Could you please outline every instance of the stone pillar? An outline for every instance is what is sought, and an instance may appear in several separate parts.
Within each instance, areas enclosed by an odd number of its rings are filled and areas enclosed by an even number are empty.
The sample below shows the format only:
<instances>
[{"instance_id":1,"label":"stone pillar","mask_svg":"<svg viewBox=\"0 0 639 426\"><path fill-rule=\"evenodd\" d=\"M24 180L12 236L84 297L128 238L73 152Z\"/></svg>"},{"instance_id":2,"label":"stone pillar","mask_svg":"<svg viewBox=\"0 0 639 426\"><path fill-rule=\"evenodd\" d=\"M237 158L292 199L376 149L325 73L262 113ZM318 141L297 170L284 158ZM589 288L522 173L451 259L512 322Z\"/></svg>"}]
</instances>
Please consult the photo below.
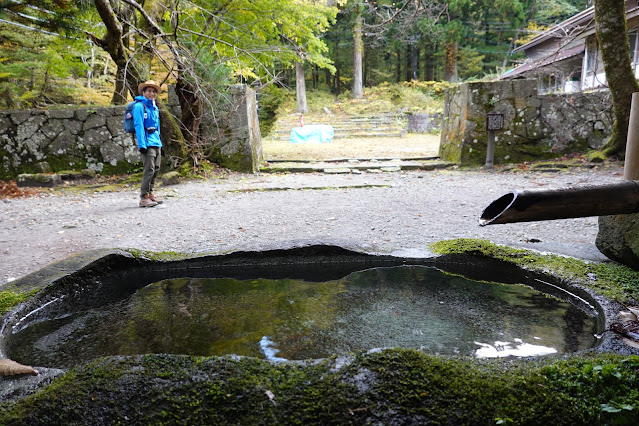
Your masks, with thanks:
<instances>
[{"instance_id":1,"label":"stone pillar","mask_svg":"<svg viewBox=\"0 0 639 426\"><path fill-rule=\"evenodd\" d=\"M258 172L263 159L261 136L257 111L256 92L246 85L239 84L231 87L232 105L229 120L229 136L221 147L218 161L221 166L237 171L253 173Z\"/></svg>"}]
</instances>

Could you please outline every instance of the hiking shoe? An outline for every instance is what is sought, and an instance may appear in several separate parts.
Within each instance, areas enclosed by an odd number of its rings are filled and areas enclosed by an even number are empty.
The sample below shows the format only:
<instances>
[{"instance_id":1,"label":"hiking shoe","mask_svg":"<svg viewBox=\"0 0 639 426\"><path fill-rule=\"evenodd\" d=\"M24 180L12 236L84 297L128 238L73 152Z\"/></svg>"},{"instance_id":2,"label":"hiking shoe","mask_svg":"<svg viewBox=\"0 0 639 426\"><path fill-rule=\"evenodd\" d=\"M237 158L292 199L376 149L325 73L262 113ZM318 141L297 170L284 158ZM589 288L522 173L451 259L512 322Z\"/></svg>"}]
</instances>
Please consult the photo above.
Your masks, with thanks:
<instances>
[{"instance_id":1,"label":"hiking shoe","mask_svg":"<svg viewBox=\"0 0 639 426\"><path fill-rule=\"evenodd\" d=\"M165 201L162 198L157 196L152 193L149 193L149 197L151 201L158 203L156 204L161 204Z\"/></svg>"},{"instance_id":2,"label":"hiking shoe","mask_svg":"<svg viewBox=\"0 0 639 426\"><path fill-rule=\"evenodd\" d=\"M139 205L139 207L143 208L146 207L155 207L158 203L150 199L150 197L146 196L146 197L141 199Z\"/></svg>"}]
</instances>

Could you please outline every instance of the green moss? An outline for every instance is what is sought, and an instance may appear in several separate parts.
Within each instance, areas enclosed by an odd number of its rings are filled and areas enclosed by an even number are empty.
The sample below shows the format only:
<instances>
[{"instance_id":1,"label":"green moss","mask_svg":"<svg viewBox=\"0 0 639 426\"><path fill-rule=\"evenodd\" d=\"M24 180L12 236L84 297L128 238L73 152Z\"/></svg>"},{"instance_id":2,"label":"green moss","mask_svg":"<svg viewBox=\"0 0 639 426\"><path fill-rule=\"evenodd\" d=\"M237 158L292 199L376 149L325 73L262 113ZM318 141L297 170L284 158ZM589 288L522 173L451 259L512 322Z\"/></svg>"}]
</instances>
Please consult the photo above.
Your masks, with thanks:
<instances>
[{"instance_id":1,"label":"green moss","mask_svg":"<svg viewBox=\"0 0 639 426\"><path fill-rule=\"evenodd\" d=\"M545 358L532 361L510 362L501 360L483 361L432 356L413 350L392 349L375 353L354 355L348 364L334 369L335 359L309 364L276 364L252 358L209 358L161 355L109 358L96 361L71 371L37 394L0 409L0 424L115 424L120 423L151 424L465 424L491 425L501 419L510 419L515 424L603 424L636 422L639 418L639 358L635 356L601 355L586 354L562 358Z\"/></svg>"},{"instance_id":2,"label":"green moss","mask_svg":"<svg viewBox=\"0 0 639 426\"><path fill-rule=\"evenodd\" d=\"M33 296L38 290L38 288L27 293L20 293L12 290L8 290L0 291L0 315L8 311L15 306Z\"/></svg>"},{"instance_id":3,"label":"green moss","mask_svg":"<svg viewBox=\"0 0 639 426\"><path fill-rule=\"evenodd\" d=\"M590 150L586 155L586 157L587 161L591 162L600 163L606 161L607 159L606 155L601 151L594 150Z\"/></svg>"},{"instance_id":4,"label":"green moss","mask_svg":"<svg viewBox=\"0 0 639 426\"><path fill-rule=\"evenodd\" d=\"M171 261L182 260L186 259L193 258L193 254L178 252L171 251L157 252L129 248L125 250L136 258L140 259L156 261Z\"/></svg>"},{"instance_id":5,"label":"green moss","mask_svg":"<svg viewBox=\"0 0 639 426\"><path fill-rule=\"evenodd\" d=\"M47 155L46 160L49 164L54 172L57 172L63 170L75 170L79 171L87 167L86 160L78 156L66 154L60 155L52 155Z\"/></svg>"},{"instance_id":6,"label":"green moss","mask_svg":"<svg viewBox=\"0 0 639 426\"><path fill-rule=\"evenodd\" d=\"M473 239L457 239L433 243L430 247L432 251L438 254L459 254L489 257L511 263L529 270L551 274L591 289L597 293L610 299L626 302L633 300L639 300L639 272L620 264L614 263L602 263L586 262L572 258L553 255L545 255L526 250L496 245L485 240Z\"/></svg>"},{"instance_id":7,"label":"green moss","mask_svg":"<svg viewBox=\"0 0 639 426\"><path fill-rule=\"evenodd\" d=\"M107 175L117 175L129 173L133 173L141 170L142 165L141 161L133 163L130 163L126 161L118 161L116 165L114 166L109 163L104 163L103 167L102 174Z\"/></svg>"}]
</instances>

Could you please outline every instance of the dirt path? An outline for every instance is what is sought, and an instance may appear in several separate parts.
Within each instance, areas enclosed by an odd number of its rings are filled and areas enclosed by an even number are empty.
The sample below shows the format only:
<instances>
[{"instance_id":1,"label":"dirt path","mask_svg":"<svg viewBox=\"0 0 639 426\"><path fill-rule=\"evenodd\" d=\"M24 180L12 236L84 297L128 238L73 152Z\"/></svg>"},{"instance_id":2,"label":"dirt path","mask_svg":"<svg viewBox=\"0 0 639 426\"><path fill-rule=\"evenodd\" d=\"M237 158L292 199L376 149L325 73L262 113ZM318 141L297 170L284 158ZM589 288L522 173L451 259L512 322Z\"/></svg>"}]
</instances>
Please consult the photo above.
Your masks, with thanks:
<instances>
[{"instance_id":1,"label":"dirt path","mask_svg":"<svg viewBox=\"0 0 639 426\"><path fill-rule=\"evenodd\" d=\"M621 179L621 168L613 167L603 170L583 170L561 173L450 171L375 173L348 175L300 174L257 175L236 175L226 179L190 182L160 189L167 203L152 209L137 208L137 191L133 189L118 192L73 194L56 192L41 196L0 201L0 286L51 263L85 250L100 248L136 248L156 251L215 252L242 249L257 249L275 244L289 245L296 241L348 242L372 251L402 251L408 254L413 249L422 249L432 242L455 238L483 238L499 243L565 254L587 259L604 259L594 246L597 229L597 218L589 218L478 227L478 218L485 207L503 193L516 189L551 188L573 185L605 183Z\"/></svg>"},{"instance_id":2,"label":"dirt path","mask_svg":"<svg viewBox=\"0 0 639 426\"><path fill-rule=\"evenodd\" d=\"M408 134L401 138L389 137L335 139L329 143L291 143L287 140L279 140L272 137L263 139L264 158L268 161L275 160L295 160L318 161L349 158L389 158L389 159L430 157L439 155L440 135L420 134Z\"/></svg>"}]
</instances>

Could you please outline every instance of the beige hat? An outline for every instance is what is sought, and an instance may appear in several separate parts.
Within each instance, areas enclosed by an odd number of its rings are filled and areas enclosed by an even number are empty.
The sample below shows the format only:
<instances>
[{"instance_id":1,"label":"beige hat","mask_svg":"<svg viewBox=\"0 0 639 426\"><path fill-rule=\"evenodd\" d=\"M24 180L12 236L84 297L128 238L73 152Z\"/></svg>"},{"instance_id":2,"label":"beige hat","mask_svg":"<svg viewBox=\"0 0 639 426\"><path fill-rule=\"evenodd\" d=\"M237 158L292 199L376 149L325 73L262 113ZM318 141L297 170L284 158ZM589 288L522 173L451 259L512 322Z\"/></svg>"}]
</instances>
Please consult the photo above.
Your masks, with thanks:
<instances>
[{"instance_id":1,"label":"beige hat","mask_svg":"<svg viewBox=\"0 0 639 426\"><path fill-rule=\"evenodd\" d=\"M147 80L146 82L139 84L138 89L139 94L142 94L144 90L148 87L152 87L155 88L158 94L162 91L161 87L152 80Z\"/></svg>"}]
</instances>

